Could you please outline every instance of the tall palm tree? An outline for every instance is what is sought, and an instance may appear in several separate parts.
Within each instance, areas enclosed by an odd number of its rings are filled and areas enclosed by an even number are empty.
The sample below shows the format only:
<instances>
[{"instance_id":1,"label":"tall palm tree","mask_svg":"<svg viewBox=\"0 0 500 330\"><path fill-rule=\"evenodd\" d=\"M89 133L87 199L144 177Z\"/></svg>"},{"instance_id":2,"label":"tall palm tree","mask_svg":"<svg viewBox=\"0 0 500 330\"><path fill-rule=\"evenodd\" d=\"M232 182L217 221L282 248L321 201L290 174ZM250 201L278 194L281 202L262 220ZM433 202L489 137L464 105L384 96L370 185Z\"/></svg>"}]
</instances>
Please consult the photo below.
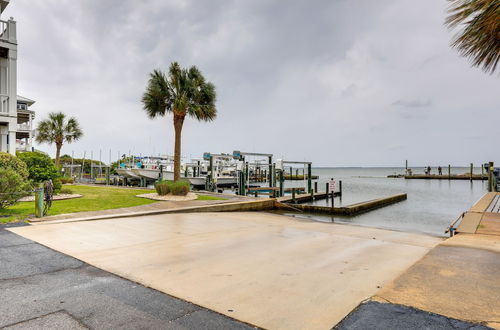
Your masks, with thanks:
<instances>
[{"instance_id":1,"label":"tall palm tree","mask_svg":"<svg viewBox=\"0 0 500 330\"><path fill-rule=\"evenodd\" d=\"M458 49L462 56L471 58L473 66L482 67L484 71L493 73L500 58L500 0L449 0L451 5L448 11L449 15L446 19L446 25L450 28L454 28L462 24L466 26L453 38L452 46Z\"/></svg>"},{"instance_id":2,"label":"tall palm tree","mask_svg":"<svg viewBox=\"0 0 500 330\"><path fill-rule=\"evenodd\" d=\"M206 81L204 77L197 67L193 66L189 68L181 68L177 62L172 62L167 75L159 70L155 70L150 74L150 78L145 92L142 98L143 107L150 118L154 118L158 116L163 116L169 113L173 113L173 121L175 133L174 168L174 181L179 180L180 176L181 140L181 134L184 121L187 115L201 121L213 121L216 117L217 111L215 106L216 96L215 86L211 83Z\"/></svg>"},{"instance_id":3,"label":"tall palm tree","mask_svg":"<svg viewBox=\"0 0 500 330\"><path fill-rule=\"evenodd\" d=\"M37 127L36 141L39 143L46 143L50 144L55 143L56 147L56 152L55 165L59 169L60 153L62 147L65 142L70 143L79 139L84 135L77 120L73 117L67 118L65 114L61 112L53 112L49 114L49 118L40 122Z\"/></svg>"}]
</instances>

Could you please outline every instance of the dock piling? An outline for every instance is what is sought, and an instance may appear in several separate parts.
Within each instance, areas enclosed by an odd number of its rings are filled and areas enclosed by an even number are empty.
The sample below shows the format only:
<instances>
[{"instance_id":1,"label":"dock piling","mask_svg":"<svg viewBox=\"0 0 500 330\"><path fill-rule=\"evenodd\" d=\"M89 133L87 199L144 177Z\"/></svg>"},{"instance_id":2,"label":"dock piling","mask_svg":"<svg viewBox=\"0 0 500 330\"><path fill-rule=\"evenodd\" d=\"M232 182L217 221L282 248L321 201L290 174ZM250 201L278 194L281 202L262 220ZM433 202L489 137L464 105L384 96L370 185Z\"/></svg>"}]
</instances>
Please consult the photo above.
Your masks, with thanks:
<instances>
[{"instance_id":1,"label":"dock piling","mask_svg":"<svg viewBox=\"0 0 500 330\"><path fill-rule=\"evenodd\" d=\"M314 183L314 190L316 194L318 191L318 183L316 180Z\"/></svg>"},{"instance_id":2,"label":"dock piling","mask_svg":"<svg viewBox=\"0 0 500 330\"><path fill-rule=\"evenodd\" d=\"M471 163L470 166L470 180L472 183L473 177L473 163Z\"/></svg>"},{"instance_id":3,"label":"dock piling","mask_svg":"<svg viewBox=\"0 0 500 330\"><path fill-rule=\"evenodd\" d=\"M451 179L451 165L448 165L448 177L450 181Z\"/></svg>"}]
</instances>

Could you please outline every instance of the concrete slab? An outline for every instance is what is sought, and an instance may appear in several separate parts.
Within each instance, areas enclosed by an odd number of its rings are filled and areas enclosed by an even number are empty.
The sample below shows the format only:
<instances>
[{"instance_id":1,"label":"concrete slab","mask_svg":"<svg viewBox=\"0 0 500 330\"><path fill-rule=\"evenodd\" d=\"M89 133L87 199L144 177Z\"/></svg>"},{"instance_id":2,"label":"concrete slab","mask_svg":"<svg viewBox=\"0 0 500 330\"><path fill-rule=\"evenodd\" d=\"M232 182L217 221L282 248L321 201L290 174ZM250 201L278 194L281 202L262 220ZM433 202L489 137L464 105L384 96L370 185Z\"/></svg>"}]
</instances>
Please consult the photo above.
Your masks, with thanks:
<instances>
[{"instance_id":1,"label":"concrete slab","mask_svg":"<svg viewBox=\"0 0 500 330\"><path fill-rule=\"evenodd\" d=\"M500 252L497 236L459 234L436 247L423 258L393 282L382 289L376 296L383 301L410 306L426 311L476 323L487 322L491 326L500 322Z\"/></svg>"},{"instance_id":2,"label":"concrete slab","mask_svg":"<svg viewBox=\"0 0 500 330\"><path fill-rule=\"evenodd\" d=\"M275 329L328 329L337 323L363 300L372 296L383 285L400 274L442 240L424 235L361 227L304 221L273 214L250 212L235 213L172 214L44 225L10 229L14 232L113 273L257 326Z\"/></svg>"}]
</instances>

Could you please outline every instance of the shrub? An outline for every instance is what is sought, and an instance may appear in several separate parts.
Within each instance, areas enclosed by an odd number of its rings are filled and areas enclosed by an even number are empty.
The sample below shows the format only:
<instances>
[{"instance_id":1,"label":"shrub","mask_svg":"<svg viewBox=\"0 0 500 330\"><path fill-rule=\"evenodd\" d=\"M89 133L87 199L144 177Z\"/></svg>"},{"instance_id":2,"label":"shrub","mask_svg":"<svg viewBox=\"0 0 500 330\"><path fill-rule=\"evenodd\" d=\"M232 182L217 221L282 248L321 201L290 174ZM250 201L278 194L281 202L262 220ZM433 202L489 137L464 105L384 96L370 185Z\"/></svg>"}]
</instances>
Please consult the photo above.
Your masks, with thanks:
<instances>
[{"instance_id":1,"label":"shrub","mask_svg":"<svg viewBox=\"0 0 500 330\"><path fill-rule=\"evenodd\" d=\"M27 165L23 160L8 153L2 152L0 152L0 168L4 169L8 169L12 170L18 174L19 174L22 179L25 180L28 178L29 174L28 170Z\"/></svg>"},{"instance_id":2,"label":"shrub","mask_svg":"<svg viewBox=\"0 0 500 330\"><path fill-rule=\"evenodd\" d=\"M170 193L170 186L168 181L164 180L160 180L155 183L155 189L158 195L163 196L168 195L166 194Z\"/></svg>"},{"instance_id":3,"label":"shrub","mask_svg":"<svg viewBox=\"0 0 500 330\"><path fill-rule=\"evenodd\" d=\"M29 182L14 170L9 168L0 168L0 209L6 208L8 206L15 204L19 198L29 195L30 186Z\"/></svg>"},{"instance_id":4,"label":"shrub","mask_svg":"<svg viewBox=\"0 0 500 330\"><path fill-rule=\"evenodd\" d=\"M185 196L190 190L190 182L181 180L175 182L173 181L160 180L155 183L155 189L158 195L163 196L169 194L181 196Z\"/></svg>"},{"instance_id":5,"label":"shrub","mask_svg":"<svg viewBox=\"0 0 500 330\"><path fill-rule=\"evenodd\" d=\"M74 179L69 177L61 177L60 180L62 184L72 184L74 183Z\"/></svg>"},{"instance_id":6,"label":"shrub","mask_svg":"<svg viewBox=\"0 0 500 330\"><path fill-rule=\"evenodd\" d=\"M57 178L52 181L53 183L53 190L54 194L57 194L61 191L62 187L61 179Z\"/></svg>"},{"instance_id":7,"label":"shrub","mask_svg":"<svg viewBox=\"0 0 500 330\"><path fill-rule=\"evenodd\" d=\"M59 177L59 173L54 164L51 158L47 155L43 153L37 152L19 152L18 157L25 163L26 163L29 174L29 179L36 183L40 183L50 179L54 181L55 179Z\"/></svg>"},{"instance_id":8,"label":"shrub","mask_svg":"<svg viewBox=\"0 0 500 330\"><path fill-rule=\"evenodd\" d=\"M184 196L189 192L190 188L190 184L188 181L178 180L180 181L170 182L170 190L173 195Z\"/></svg>"},{"instance_id":9,"label":"shrub","mask_svg":"<svg viewBox=\"0 0 500 330\"><path fill-rule=\"evenodd\" d=\"M67 188L62 188L59 193L62 194L73 194L73 191L71 189Z\"/></svg>"}]
</instances>

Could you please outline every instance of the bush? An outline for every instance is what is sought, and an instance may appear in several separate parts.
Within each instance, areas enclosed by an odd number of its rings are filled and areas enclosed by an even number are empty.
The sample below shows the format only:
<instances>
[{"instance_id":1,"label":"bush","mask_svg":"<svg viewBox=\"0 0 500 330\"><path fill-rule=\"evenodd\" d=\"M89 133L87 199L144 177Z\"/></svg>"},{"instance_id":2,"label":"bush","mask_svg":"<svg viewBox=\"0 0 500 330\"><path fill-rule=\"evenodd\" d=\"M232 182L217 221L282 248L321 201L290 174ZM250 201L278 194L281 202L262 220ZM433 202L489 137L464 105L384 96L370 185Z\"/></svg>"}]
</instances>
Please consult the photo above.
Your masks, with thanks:
<instances>
[{"instance_id":1,"label":"bush","mask_svg":"<svg viewBox=\"0 0 500 330\"><path fill-rule=\"evenodd\" d=\"M170 190L173 195L183 196L187 195L190 189L190 184L188 181L178 180L180 181L171 182L170 185Z\"/></svg>"},{"instance_id":2,"label":"bush","mask_svg":"<svg viewBox=\"0 0 500 330\"><path fill-rule=\"evenodd\" d=\"M72 184L74 183L74 179L69 177L61 177L60 180L62 184Z\"/></svg>"},{"instance_id":3,"label":"bush","mask_svg":"<svg viewBox=\"0 0 500 330\"><path fill-rule=\"evenodd\" d=\"M158 195L163 196L168 195L166 194L170 193L170 189L169 182L165 180L160 180L155 183L155 189Z\"/></svg>"},{"instance_id":4,"label":"bush","mask_svg":"<svg viewBox=\"0 0 500 330\"><path fill-rule=\"evenodd\" d=\"M52 181L53 183L53 190L54 194L57 194L61 191L62 187L61 179L57 178Z\"/></svg>"},{"instance_id":5,"label":"bush","mask_svg":"<svg viewBox=\"0 0 500 330\"><path fill-rule=\"evenodd\" d=\"M18 157L25 163L26 163L29 174L29 179L36 183L40 183L50 179L54 181L55 179L59 177L59 173L54 164L52 160L48 155L38 152L18 152Z\"/></svg>"},{"instance_id":6,"label":"bush","mask_svg":"<svg viewBox=\"0 0 500 330\"><path fill-rule=\"evenodd\" d=\"M28 179L29 174L28 170L27 165L23 160L8 153L2 152L0 152L0 168L3 169L8 169L12 170L18 174L24 180Z\"/></svg>"},{"instance_id":7,"label":"bush","mask_svg":"<svg viewBox=\"0 0 500 330\"><path fill-rule=\"evenodd\" d=\"M71 189L67 188L62 188L59 193L62 194L69 194L67 195L73 194L73 191Z\"/></svg>"},{"instance_id":8,"label":"bush","mask_svg":"<svg viewBox=\"0 0 500 330\"><path fill-rule=\"evenodd\" d=\"M173 181L160 180L155 183L155 189L158 195L163 196L169 194L181 196L185 196L190 190L190 184L188 181L184 181L180 180L175 182Z\"/></svg>"},{"instance_id":9,"label":"bush","mask_svg":"<svg viewBox=\"0 0 500 330\"><path fill-rule=\"evenodd\" d=\"M32 189L29 182L14 170L9 168L0 168L0 209L6 208L8 206L15 204L19 198L29 195L28 191Z\"/></svg>"}]
</instances>

